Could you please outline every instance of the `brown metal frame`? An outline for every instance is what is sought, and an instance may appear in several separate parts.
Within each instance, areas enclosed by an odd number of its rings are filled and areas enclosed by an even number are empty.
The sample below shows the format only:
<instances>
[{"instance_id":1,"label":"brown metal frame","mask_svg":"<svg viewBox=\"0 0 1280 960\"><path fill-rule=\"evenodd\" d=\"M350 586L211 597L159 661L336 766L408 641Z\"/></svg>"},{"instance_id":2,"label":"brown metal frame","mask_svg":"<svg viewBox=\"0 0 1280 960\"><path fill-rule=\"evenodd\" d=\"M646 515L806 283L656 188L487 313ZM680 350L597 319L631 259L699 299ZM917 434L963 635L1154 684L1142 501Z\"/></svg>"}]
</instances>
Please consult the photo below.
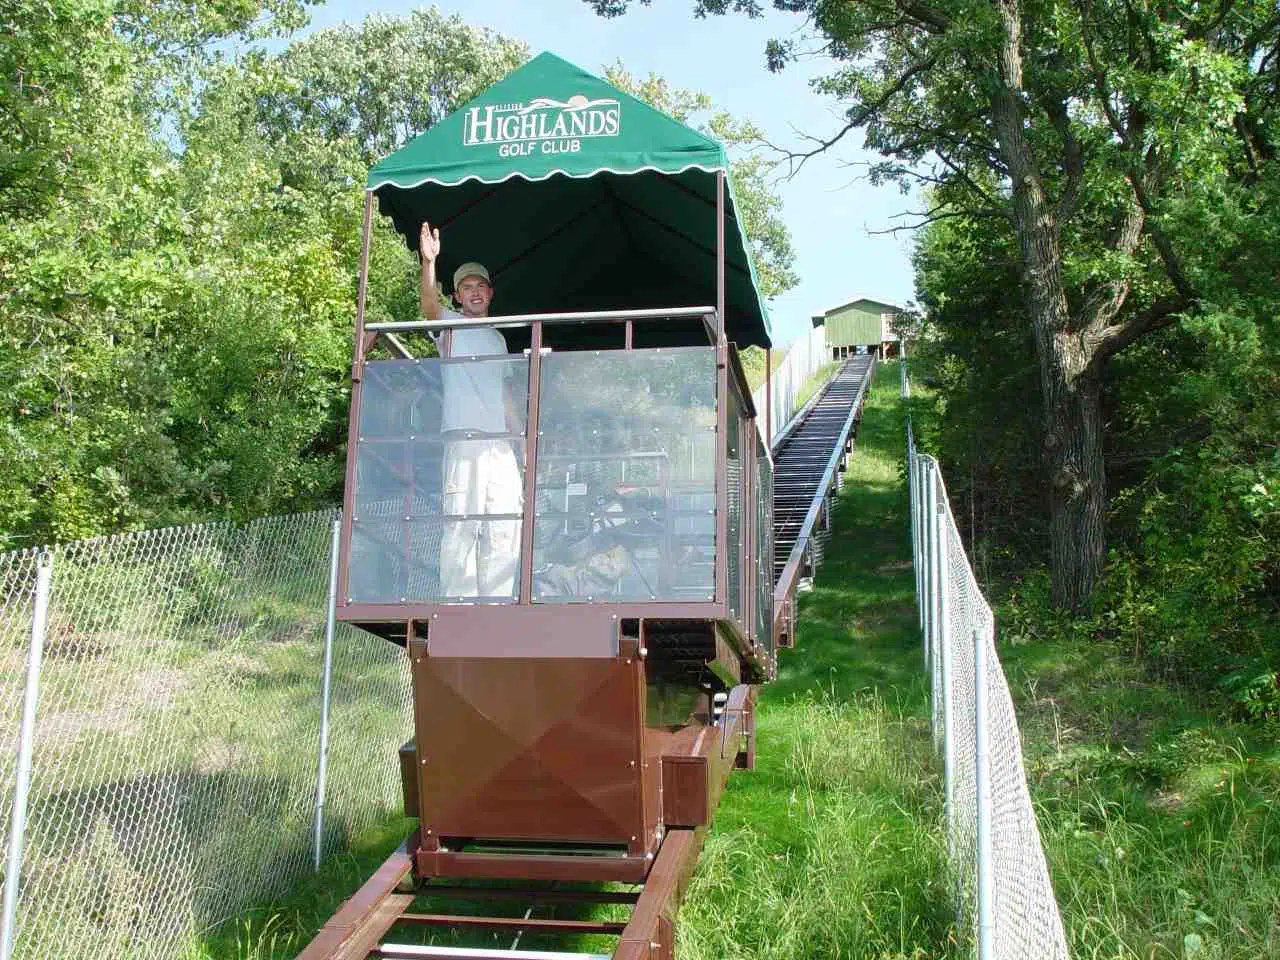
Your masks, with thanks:
<instances>
[{"instance_id":1,"label":"brown metal frame","mask_svg":"<svg viewBox=\"0 0 1280 960\"><path fill-rule=\"evenodd\" d=\"M535 513L533 506L536 493L536 469L538 446L540 410L540 391L542 356L542 324L536 321L531 328L528 380L528 406L526 423L524 461L525 465L524 510L521 527L521 537L520 580L518 594L518 602L523 605L530 605L532 593L534 531Z\"/></svg>"},{"instance_id":2,"label":"brown metal frame","mask_svg":"<svg viewBox=\"0 0 1280 960\"><path fill-rule=\"evenodd\" d=\"M346 467L340 548L337 620L347 622L390 623L407 619L425 619L442 606L456 606L452 604L420 603L355 603L349 594L349 563L355 487L355 457L349 448ZM357 308L356 360L352 369L353 388L347 437L357 437L366 349L381 336L389 336L386 330L366 332L364 316L369 231L372 208L372 193L366 197L365 255L362 259L360 292ZM525 503L533 503L535 477L528 467L536 462L537 428L540 412L540 393L542 330L544 323L533 316L531 320L527 422L525 434L526 448ZM522 522L521 559L521 580L514 605L531 605L532 548L532 516L526 512ZM734 352L713 340L711 345L717 350L718 386L718 411L726 388L723 368L729 363L724 359L732 353L735 380L742 385L747 381ZM624 350L632 350L635 318L622 311L612 317L602 311L592 315L592 322L621 325L624 329ZM452 356L452 328L445 327L439 352L445 359ZM710 334L722 333L722 323L709 317L703 317ZM717 491L725 482L722 457L717 460ZM713 607L698 605L699 609L693 616L701 618L716 613ZM718 580L714 603L723 602L724 592ZM748 391L745 409L755 413ZM718 422L718 433L723 445L724 427ZM722 554L722 544L717 539L717 558ZM494 318L498 326L512 318ZM652 312L655 317L664 315L661 310ZM619 613L629 617L643 614Z\"/></svg>"},{"instance_id":3,"label":"brown metal frame","mask_svg":"<svg viewBox=\"0 0 1280 960\"><path fill-rule=\"evenodd\" d=\"M757 542L750 532L756 521L746 515L753 486L747 466L753 463L748 440L756 414L736 349L723 339L716 345L717 405L717 443L716 476L717 504L723 504L728 494L727 441L730 390L737 402L739 423L739 454L743 461L741 498L744 510L739 560L744 592L752 555L746 552L750 543ZM355 456L349 454L340 555L340 587L337 617L340 621L363 623L395 623L411 620L426 621L443 608L457 609L458 603L356 603L348 596L349 562L355 483ZM714 600L706 603L641 602L589 604L621 617L721 619L727 615L728 513L721 505L716 514L716 570ZM542 325L533 323L529 361L528 419L525 432L526 455L525 504L534 502L536 477L532 465L537 455L542 355ZM532 605L533 512L526 510L522 519L521 573L516 602L499 606L515 609ZM353 396L349 435L358 435L359 395L365 362L363 353L353 371ZM753 606L744 595L739 627L752 647L756 626L746 612ZM579 609L585 605L569 603L556 605L567 610ZM447 335L442 353L448 357L451 337ZM715 329L722 335L723 322L716 320ZM629 331L633 322L618 320Z\"/></svg>"}]
</instances>

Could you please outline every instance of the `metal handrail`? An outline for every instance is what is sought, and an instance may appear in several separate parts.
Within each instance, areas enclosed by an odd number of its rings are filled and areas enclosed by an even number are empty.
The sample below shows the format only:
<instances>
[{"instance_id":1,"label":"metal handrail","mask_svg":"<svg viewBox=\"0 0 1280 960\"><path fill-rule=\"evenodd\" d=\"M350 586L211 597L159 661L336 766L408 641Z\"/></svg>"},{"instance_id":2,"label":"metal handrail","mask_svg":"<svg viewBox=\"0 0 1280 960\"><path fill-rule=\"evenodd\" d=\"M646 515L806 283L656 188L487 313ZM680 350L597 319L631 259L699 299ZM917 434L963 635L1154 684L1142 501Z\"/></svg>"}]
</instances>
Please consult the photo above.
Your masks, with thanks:
<instances>
[{"instance_id":1,"label":"metal handrail","mask_svg":"<svg viewBox=\"0 0 1280 960\"><path fill-rule=\"evenodd\" d=\"M527 326L535 322L546 324L563 324L599 321L615 321L714 316L717 310L712 306L695 307L652 308L628 310L569 312L512 315L478 318L462 317L437 321L424 320L379 322L365 324L365 331L378 333L419 331L428 333L481 327L501 328Z\"/></svg>"}]
</instances>

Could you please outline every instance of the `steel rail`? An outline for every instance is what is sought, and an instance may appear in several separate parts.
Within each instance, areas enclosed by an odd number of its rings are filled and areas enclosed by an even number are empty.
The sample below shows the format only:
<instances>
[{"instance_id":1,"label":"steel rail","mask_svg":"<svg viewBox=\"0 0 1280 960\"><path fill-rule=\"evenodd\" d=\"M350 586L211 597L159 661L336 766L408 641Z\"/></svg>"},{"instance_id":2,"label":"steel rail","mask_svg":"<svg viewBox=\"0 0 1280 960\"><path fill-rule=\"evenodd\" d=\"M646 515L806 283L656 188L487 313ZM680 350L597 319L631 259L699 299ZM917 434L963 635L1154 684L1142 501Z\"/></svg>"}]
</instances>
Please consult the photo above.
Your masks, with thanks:
<instances>
[{"instance_id":1,"label":"steel rail","mask_svg":"<svg viewBox=\"0 0 1280 960\"><path fill-rule=\"evenodd\" d=\"M404 332L417 331L429 333L480 327L504 328L526 326L539 321L545 324L566 324L604 321L619 322L650 319L685 318L713 316L717 313L714 306L684 307L524 314L477 318L460 317L446 320L387 321L366 324L364 329L369 332Z\"/></svg>"}]
</instances>

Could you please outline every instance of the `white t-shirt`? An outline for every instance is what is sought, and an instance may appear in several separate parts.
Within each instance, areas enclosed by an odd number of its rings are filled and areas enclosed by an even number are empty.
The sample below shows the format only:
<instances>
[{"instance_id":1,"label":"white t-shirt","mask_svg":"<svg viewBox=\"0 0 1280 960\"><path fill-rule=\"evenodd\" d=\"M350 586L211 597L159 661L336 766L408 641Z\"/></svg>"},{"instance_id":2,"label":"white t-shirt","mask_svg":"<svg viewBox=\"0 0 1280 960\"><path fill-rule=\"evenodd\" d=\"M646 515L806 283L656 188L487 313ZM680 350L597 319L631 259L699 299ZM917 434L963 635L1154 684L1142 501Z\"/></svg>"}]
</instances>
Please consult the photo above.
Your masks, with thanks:
<instances>
[{"instance_id":1,"label":"white t-shirt","mask_svg":"<svg viewBox=\"0 0 1280 960\"><path fill-rule=\"evenodd\" d=\"M446 362L442 365L443 405L441 430L446 431L460 430L504 434L508 429L505 412L505 379L509 372L509 363L473 361L469 362ZM502 335L493 328L467 328L453 330L452 357L460 361L466 357L508 354L508 347ZM442 312L446 319L459 319L462 315L446 310Z\"/></svg>"}]
</instances>

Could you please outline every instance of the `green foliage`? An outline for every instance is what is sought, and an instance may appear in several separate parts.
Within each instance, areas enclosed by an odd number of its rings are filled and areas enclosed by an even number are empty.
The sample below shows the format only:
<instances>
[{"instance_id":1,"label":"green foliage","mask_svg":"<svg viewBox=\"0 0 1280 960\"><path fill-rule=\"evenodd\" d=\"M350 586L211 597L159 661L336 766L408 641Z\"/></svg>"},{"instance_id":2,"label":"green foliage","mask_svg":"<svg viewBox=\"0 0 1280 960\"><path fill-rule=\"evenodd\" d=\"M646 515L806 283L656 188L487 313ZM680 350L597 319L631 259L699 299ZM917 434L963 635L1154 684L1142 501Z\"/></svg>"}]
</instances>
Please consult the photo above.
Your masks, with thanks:
<instances>
[{"instance_id":1,"label":"green foliage","mask_svg":"<svg viewBox=\"0 0 1280 960\"><path fill-rule=\"evenodd\" d=\"M230 37L250 39L287 32L305 22L303 4L292 0L144 4L62 0L0 7L10 38L0 49L5 85L0 90L0 206L6 221L0 248L0 548L217 516L244 517L332 502L340 488L364 173L367 163L521 62L524 47L431 11L318 33L278 54L253 53L239 63L225 63L211 45ZM373 320L416 317L416 262L399 238L380 224L374 239L368 313Z\"/></svg>"},{"instance_id":2,"label":"green foliage","mask_svg":"<svg viewBox=\"0 0 1280 960\"><path fill-rule=\"evenodd\" d=\"M1017 706L1028 776L1073 956L1135 959L1153 956L1243 958L1273 955L1280 946L1275 920L1280 903L1273 836L1280 820L1274 801L1280 774L1274 727L1234 725L1197 691L1151 681L1122 645L1086 641L1077 627L1060 618L1040 621L1039 643L1003 648L1001 655ZM1007 637L1008 610L1003 604L997 613L1002 635Z\"/></svg>"},{"instance_id":3,"label":"green foliage","mask_svg":"<svg viewBox=\"0 0 1280 960\"><path fill-rule=\"evenodd\" d=\"M739 216L752 249L761 291L766 297L776 296L794 287L799 279L793 268L795 258L789 231L782 217L782 199L769 182L768 175L774 166L757 152L764 134L751 120L736 118L724 110L715 110L710 97L701 93L672 87L662 78L652 73L643 81L637 80L618 63L606 69L605 76L610 83L677 119L721 141L729 150Z\"/></svg>"}]
</instances>

